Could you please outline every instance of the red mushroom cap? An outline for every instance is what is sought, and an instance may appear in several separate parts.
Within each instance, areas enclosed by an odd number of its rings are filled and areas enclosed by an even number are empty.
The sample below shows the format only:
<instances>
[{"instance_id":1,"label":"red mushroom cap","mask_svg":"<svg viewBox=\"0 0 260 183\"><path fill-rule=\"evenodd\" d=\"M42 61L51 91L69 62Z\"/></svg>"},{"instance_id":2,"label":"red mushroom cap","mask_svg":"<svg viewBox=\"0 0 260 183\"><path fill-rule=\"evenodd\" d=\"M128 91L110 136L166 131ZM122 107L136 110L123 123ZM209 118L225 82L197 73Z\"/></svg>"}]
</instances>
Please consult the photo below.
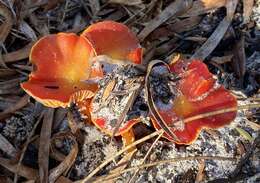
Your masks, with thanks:
<instances>
[{"instance_id":1,"label":"red mushroom cap","mask_svg":"<svg viewBox=\"0 0 260 183\"><path fill-rule=\"evenodd\" d=\"M34 98L45 105L51 107L66 107L72 100L76 100L75 97L88 98L93 96L98 87L96 83L92 82L86 82L89 78L94 77L102 76L102 71L96 67L92 68L90 61L89 61L92 56L96 55L95 51L90 43L84 38L72 33L60 33L55 35L49 35L42 38L35 44L31 50L30 57L30 62L36 66L35 70L29 75L29 81L22 83L21 85L24 90Z\"/></svg>"},{"instance_id":2,"label":"red mushroom cap","mask_svg":"<svg viewBox=\"0 0 260 183\"><path fill-rule=\"evenodd\" d=\"M112 58L117 60L121 60L130 61L136 64L141 64L142 60L142 49L137 38L131 31L128 27L123 24L112 21L104 21L92 25L87 28L81 35L87 38L94 46L97 55L106 55ZM104 118L96 118L91 114L91 119L94 124L102 131L109 135L113 135L113 129L108 129L107 126L108 121ZM120 135L124 133L130 129L134 125L139 122L139 119L132 119L122 124L115 135L116 136ZM91 101L90 108L90 115L93 109L92 104L93 104Z\"/></svg>"},{"instance_id":3,"label":"red mushroom cap","mask_svg":"<svg viewBox=\"0 0 260 183\"><path fill-rule=\"evenodd\" d=\"M130 61L136 64L140 64L142 60L142 49L137 38L131 31L128 27L123 24L112 21L105 21L97 23L90 26L80 35L86 37L94 46L97 55L106 55L114 59Z\"/></svg>"},{"instance_id":4,"label":"red mushroom cap","mask_svg":"<svg viewBox=\"0 0 260 183\"><path fill-rule=\"evenodd\" d=\"M222 86L217 84L215 80L205 64L199 61L193 61L189 64L181 61L171 66L171 72L178 74L183 75L181 80L177 84L177 88L180 92L180 95L177 96L170 105L172 105L166 109L157 105L158 110L163 119L169 126L174 124L174 122L193 116L205 113L228 108L237 107L237 102L235 97ZM213 129L221 127L230 123L236 116L236 112L228 112L226 113L220 114L196 120L189 122L184 124L184 128L180 130L171 128L174 133L180 141L177 142L168 135L164 133L164 137L179 144L191 144L195 140L196 140L200 132L204 128L209 128ZM160 127L156 120L152 119L153 124L156 129L160 129Z\"/></svg>"}]
</instances>

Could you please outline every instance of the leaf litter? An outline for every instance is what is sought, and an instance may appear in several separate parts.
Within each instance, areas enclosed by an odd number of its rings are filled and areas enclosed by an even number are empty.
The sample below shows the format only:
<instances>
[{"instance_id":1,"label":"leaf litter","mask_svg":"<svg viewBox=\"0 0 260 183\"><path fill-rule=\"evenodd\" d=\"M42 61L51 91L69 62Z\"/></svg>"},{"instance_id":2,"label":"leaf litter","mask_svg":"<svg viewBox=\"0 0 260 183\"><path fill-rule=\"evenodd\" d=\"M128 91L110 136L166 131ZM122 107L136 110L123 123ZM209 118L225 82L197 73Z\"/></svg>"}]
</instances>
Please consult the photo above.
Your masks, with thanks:
<instances>
[{"instance_id":1,"label":"leaf litter","mask_svg":"<svg viewBox=\"0 0 260 183\"><path fill-rule=\"evenodd\" d=\"M168 62L173 54L180 52L187 57L202 58L212 71L227 88L245 93L248 97L239 105L252 103L249 99L252 95L259 99L259 65L260 55L256 40L260 40L259 33L259 1L239 1L236 6L232 3L229 7L225 1L208 0L188 1L163 1L156 3L152 1L105 1L101 0L94 3L88 0L74 1L54 1L50 4L43 1L16 1L2 0L0 4L1 22L1 48L0 89L1 93L0 104L1 113L0 134L0 144L5 144L9 147L0 149L0 176L7 176L14 181L14 177L10 172L18 175L16 182L21 182L25 179L29 181L40 179L44 181L71 182L80 179L92 174L90 178L94 180L112 173L124 155L113 158L113 162L98 171L95 178L95 169L122 150L122 142L116 136L111 145L110 138L102 133L93 126L80 122L79 129L83 135L83 140L79 140L79 136L66 133L55 146L54 150L46 145L57 137L59 133L70 131L65 111L58 112L57 117L53 117L53 110L39 124L44 126L32 130L35 123L41 115L34 115L33 110L37 104L22 92L19 88L19 82L24 80L28 73L28 57L33 40L47 34L73 30L79 33L87 25L100 20L111 19L127 23L133 31L137 32L144 48L152 47L153 51L149 56L148 61L160 58ZM155 139L150 140L136 146L136 153L130 156L119 171L126 170L130 167L142 164L147 155L147 163L174 158L183 157L182 161L167 163L145 169L140 168L135 177L135 182L156 181L166 182L171 181L181 182L185 180L192 182L199 180L203 182L221 179L229 180L242 179L237 175L244 174L244 180L259 180L259 146L258 141L250 142L259 136L259 109L253 109L251 114L241 110L231 125L220 129L215 133L211 133L206 130L202 132L198 140L190 146L178 146L161 139L153 147L148 157L147 152L153 143ZM144 91L141 91L131 106L137 109L141 106L144 117L140 118L146 129L153 130L146 117L148 106L144 106ZM112 96L128 95L127 89L114 91L113 85L119 85L112 82L104 93L103 102L107 101ZM129 181L135 171L129 171L113 178L118 182L124 182ZM204 164L197 160L184 160L189 156L209 156L214 158L204 160ZM26 142L27 146L18 168L19 153ZM215 156L228 157L228 161L218 160ZM136 113L130 115L136 116L141 110L134 110ZM51 158L57 156L60 162ZM40 174L37 166L32 166L34 163L40 167ZM242 84L238 85L238 81L242 78ZM242 161L233 161L233 157ZM79 22L84 22L83 28ZM36 161L39 152L39 162ZM226 6L227 12L222 8ZM28 160L28 155L33 158ZM236 129L242 129L239 133ZM236 63L232 66L231 61ZM42 133L41 138L37 136ZM215 65L211 64L213 60Z\"/></svg>"}]
</instances>

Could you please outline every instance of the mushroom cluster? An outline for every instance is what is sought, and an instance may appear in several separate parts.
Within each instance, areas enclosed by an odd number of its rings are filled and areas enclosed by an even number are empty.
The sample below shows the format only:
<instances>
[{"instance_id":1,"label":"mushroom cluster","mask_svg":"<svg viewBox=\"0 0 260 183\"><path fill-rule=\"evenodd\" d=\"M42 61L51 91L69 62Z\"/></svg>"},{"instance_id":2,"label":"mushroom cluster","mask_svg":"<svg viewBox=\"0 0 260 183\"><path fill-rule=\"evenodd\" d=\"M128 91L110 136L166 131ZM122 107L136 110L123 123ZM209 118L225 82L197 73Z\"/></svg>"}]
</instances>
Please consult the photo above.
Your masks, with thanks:
<instances>
[{"instance_id":1,"label":"mushroom cluster","mask_svg":"<svg viewBox=\"0 0 260 183\"><path fill-rule=\"evenodd\" d=\"M121 136L131 142L133 141L133 137L132 126L141 121L140 117L150 117L155 129L165 129L164 137L176 143L183 144L190 144L196 139L201 129L206 128L217 128L230 123L235 117L237 112L231 112L219 114L191 121L189 123L179 124L176 123L182 119L203 113L238 106L235 97L226 90L223 86L219 85L208 70L206 65L199 61L186 62L181 60L169 65L163 62L157 63L151 66L149 63L148 70L142 63L142 57L143 51L136 36L123 24L111 21L103 21L90 26L79 36L72 33L60 33L46 36L40 39L33 47L30 54L30 62L34 65L34 69L29 76L29 80L21 84L21 87L31 96L36 100L49 107L63 107L78 106L79 110L82 115L86 116L100 129L105 133L111 136ZM140 97L141 93L149 93L145 95L150 110L129 119L133 104L137 103L136 98ZM109 65L116 65L116 69L112 69L112 71L106 71L106 66L94 58L104 55L111 59ZM152 100L156 115L149 104L149 100ZM172 138L172 133L177 138Z\"/></svg>"}]
</instances>

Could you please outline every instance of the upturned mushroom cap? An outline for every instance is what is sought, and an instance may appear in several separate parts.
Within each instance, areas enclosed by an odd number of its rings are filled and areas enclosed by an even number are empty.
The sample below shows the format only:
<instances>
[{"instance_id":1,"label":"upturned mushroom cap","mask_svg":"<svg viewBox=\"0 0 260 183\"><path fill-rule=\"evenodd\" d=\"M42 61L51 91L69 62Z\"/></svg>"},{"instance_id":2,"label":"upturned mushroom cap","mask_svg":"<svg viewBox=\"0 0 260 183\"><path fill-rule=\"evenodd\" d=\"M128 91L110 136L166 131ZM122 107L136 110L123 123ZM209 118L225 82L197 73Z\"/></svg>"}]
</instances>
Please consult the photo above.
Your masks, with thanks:
<instances>
[{"instance_id":1,"label":"upturned mushroom cap","mask_svg":"<svg viewBox=\"0 0 260 183\"><path fill-rule=\"evenodd\" d=\"M137 38L131 31L128 27L123 24L112 21L104 21L92 25L87 28L81 35L87 38L94 46L97 55L106 55L116 60L121 60L130 61L136 64L141 64L142 60L142 49ZM91 114L91 120L99 129L107 134L112 135L114 131L106 128L108 121L104 118L95 118ZM139 119L132 119L122 124L115 135L116 136L120 135L127 132L134 125L139 122ZM92 102L90 105L90 115L92 110Z\"/></svg>"},{"instance_id":2,"label":"upturned mushroom cap","mask_svg":"<svg viewBox=\"0 0 260 183\"><path fill-rule=\"evenodd\" d=\"M38 101L47 106L52 107L66 107L72 100L76 100L76 97L83 98L88 98L93 96L98 87L96 83L92 82L87 82L88 79L102 76L102 71L98 66L93 67L89 60L96 54L91 44L84 38L72 33L61 33L54 35L49 35L42 38L35 44L31 50L30 57L30 61L35 67L34 71L30 74L28 81L21 84L21 87L30 95Z\"/></svg>"},{"instance_id":3,"label":"upturned mushroom cap","mask_svg":"<svg viewBox=\"0 0 260 183\"><path fill-rule=\"evenodd\" d=\"M102 22L96 23L88 27L81 35L87 38L94 46L97 55L106 55L114 59L130 61L136 64L140 64L142 60L142 49L137 38L131 31L128 27L123 24L112 21L104 21Z\"/></svg>"},{"instance_id":4,"label":"upturned mushroom cap","mask_svg":"<svg viewBox=\"0 0 260 183\"><path fill-rule=\"evenodd\" d=\"M171 72L178 74L183 75L182 79L177 83L177 89L179 90L179 94L173 101L168 109L162 108L157 104L157 109L164 120L169 126L174 124L174 122L193 116L201 114L218 110L230 108L237 107L237 102L235 97L227 90L222 86L217 84L213 76L209 71L207 67L204 63L195 60L189 64L182 61L178 62L171 66ZM226 113L220 114L196 120L183 124L184 128L180 130L171 128L174 133L180 141L178 142L174 141L169 135L165 134L164 133L164 137L176 143L181 144L190 144L197 139L201 130L205 128L215 129L221 127L230 123L236 116L236 112L228 112ZM153 124L156 129L161 129L158 123L156 120L152 119Z\"/></svg>"}]
</instances>

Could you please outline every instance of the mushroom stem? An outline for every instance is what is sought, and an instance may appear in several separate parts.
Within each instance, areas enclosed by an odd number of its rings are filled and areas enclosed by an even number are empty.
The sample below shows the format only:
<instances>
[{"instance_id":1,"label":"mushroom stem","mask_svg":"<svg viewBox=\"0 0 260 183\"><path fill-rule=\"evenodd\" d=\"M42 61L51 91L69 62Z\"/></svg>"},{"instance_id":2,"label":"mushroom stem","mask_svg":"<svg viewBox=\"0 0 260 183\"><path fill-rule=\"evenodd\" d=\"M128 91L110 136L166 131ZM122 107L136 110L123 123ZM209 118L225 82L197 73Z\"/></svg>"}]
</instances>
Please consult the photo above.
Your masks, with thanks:
<instances>
[{"instance_id":1,"label":"mushroom stem","mask_svg":"<svg viewBox=\"0 0 260 183\"><path fill-rule=\"evenodd\" d=\"M135 136L132 128L129 129L129 130L122 134L121 135L123 141L124 147L126 147L131 144L135 141ZM132 152L135 148L135 146L129 149L128 148L128 152Z\"/></svg>"}]
</instances>

